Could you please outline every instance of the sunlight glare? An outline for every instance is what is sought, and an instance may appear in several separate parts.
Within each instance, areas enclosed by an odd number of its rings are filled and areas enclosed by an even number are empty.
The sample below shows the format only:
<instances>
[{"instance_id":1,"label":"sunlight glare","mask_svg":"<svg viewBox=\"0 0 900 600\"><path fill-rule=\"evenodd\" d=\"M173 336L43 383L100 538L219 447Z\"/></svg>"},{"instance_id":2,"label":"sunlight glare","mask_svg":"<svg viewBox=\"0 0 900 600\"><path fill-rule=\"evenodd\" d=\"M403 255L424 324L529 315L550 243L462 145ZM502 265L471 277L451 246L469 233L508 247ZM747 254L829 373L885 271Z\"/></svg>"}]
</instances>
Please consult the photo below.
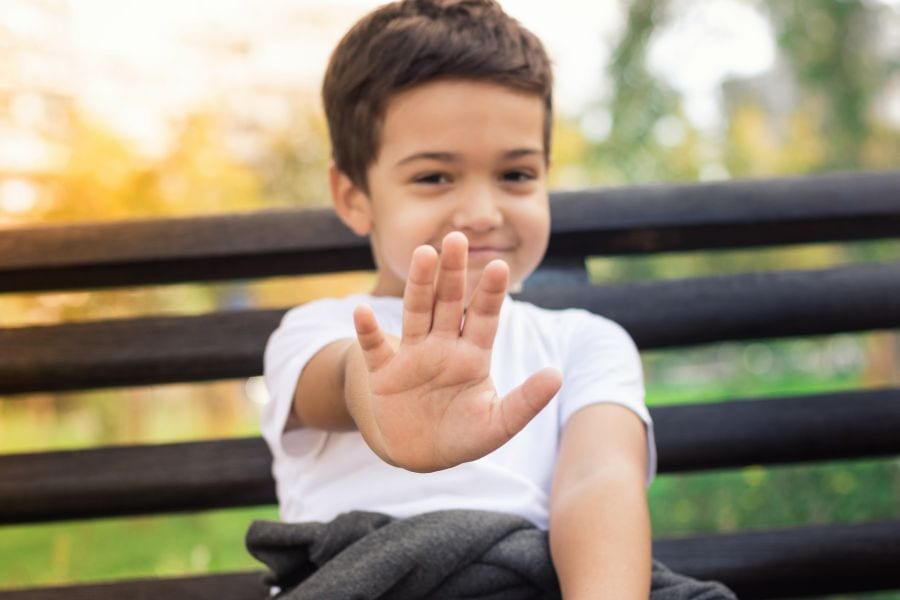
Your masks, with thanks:
<instances>
[{"instance_id":1,"label":"sunlight glare","mask_svg":"<svg viewBox=\"0 0 900 600\"><path fill-rule=\"evenodd\" d=\"M763 16L748 4L734 0L710 0L702 2L687 0L676 0L672 6L673 21L653 36L648 53L648 67L684 94L686 110L694 124L706 128L717 126L719 118L718 88L722 81L729 78L746 78L766 72L773 67L776 52L773 32Z\"/></svg>"},{"instance_id":2,"label":"sunlight glare","mask_svg":"<svg viewBox=\"0 0 900 600\"><path fill-rule=\"evenodd\" d=\"M38 199L38 193L36 188L31 182L20 179L13 179L0 182L0 209L8 213L15 214L24 213L32 209L36 206Z\"/></svg>"}]
</instances>

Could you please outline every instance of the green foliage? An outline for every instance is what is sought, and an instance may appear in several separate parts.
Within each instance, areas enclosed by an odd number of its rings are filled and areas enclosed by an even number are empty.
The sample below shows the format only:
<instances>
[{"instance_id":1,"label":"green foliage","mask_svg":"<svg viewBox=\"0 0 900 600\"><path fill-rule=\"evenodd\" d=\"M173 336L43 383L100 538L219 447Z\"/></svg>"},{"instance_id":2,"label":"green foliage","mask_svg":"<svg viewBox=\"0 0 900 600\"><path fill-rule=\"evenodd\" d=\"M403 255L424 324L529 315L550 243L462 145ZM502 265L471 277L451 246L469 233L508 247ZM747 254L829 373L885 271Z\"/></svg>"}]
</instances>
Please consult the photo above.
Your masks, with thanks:
<instances>
[{"instance_id":1,"label":"green foliage","mask_svg":"<svg viewBox=\"0 0 900 600\"><path fill-rule=\"evenodd\" d=\"M7 588L144 577L167 576L256 569L260 566L244 549L243 539L250 522L255 519L277 519L277 511L270 506L186 515L117 519L69 523L4 527L0 532L0 583Z\"/></svg>"},{"instance_id":2,"label":"green foliage","mask_svg":"<svg viewBox=\"0 0 900 600\"><path fill-rule=\"evenodd\" d=\"M696 180L709 165L724 165L732 177L764 176L852 169L897 168L900 151L900 130L882 120L877 109L890 79L900 69L900 62L883 51L876 33L892 9L875 2L860 0L809 2L805 0L744 0L747 4L760 10L769 22L780 53L776 66L766 79L723 81L724 131L700 131L685 117L680 94L665 80L647 70L647 52L656 32L678 17L687 5L703 6L701 1L644 0L621 3L628 16L607 73L612 89L590 111L609 115L611 126L608 136L587 146L580 164L588 173L580 179L600 183ZM790 103L772 112L766 86L777 88L781 105L787 97ZM662 128L677 128L681 133L676 140L664 144L657 133Z\"/></svg>"},{"instance_id":3,"label":"green foliage","mask_svg":"<svg viewBox=\"0 0 900 600\"><path fill-rule=\"evenodd\" d=\"M666 537L726 531L775 529L817 524L842 523L897 518L896 499L900 493L900 468L895 460L836 463L812 466L749 467L736 471L659 476L650 489L651 516L655 536Z\"/></svg>"},{"instance_id":4,"label":"green foliage","mask_svg":"<svg viewBox=\"0 0 900 600\"><path fill-rule=\"evenodd\" d=\"M272 133L265 147L265 153L256 160L256 167L268 204L290 206L299 203L306 205L328 204L330 195L327 185L326 171L330 160L330 151L326 123L318 111L298 106L287 126L283 129Z\"/></svg>"},{"instance_id":5,"label":"green foliage","mask_svg":"<svg viewBox=\"0 0 900 600\"><path fill-rule=\"evenodd\" d=\"M698 171L698 142L695 133L681 113L679 96L668 84L652 75L646 65L648 45L657 25L663 21L669 0L641 0L628 3L627 22L610 64L609 73L613 88L612 97L599 109L608 111L611 119L611 130L607 138L589 148L583 167L593 172L598 181L619 183L633 181L673 181L695 179ZM655 134L656 127L665 117L672 120L688 132L681 142L672 147L662 144Z\"/></svg>"},{"instance_id":6,"label":"green foliage","mask_svg":"<svg viewBox=\"0 0 900 600\"><path fill-rule=\"evenodd\" d=\"M775 25L778 42L800 87L803 103L811 107L821 136L827 141L826 150L817 170L855 169L865 166L862 148L870 133L872 96L888 73L889 67L884 61L878 61L871 33L879 8L861 0L806 2L802 0L767 0L765 4Z\"/></svg>"}]
</instances>

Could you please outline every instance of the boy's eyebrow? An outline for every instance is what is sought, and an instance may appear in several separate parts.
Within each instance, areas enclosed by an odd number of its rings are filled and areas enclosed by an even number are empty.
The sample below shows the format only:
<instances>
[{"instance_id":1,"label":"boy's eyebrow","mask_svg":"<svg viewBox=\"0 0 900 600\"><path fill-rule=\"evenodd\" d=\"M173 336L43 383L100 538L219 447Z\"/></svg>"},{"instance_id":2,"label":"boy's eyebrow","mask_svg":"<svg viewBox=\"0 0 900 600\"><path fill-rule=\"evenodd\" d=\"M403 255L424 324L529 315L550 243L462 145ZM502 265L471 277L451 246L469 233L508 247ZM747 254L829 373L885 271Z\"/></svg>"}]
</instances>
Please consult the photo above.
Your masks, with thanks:
<instances>
[{"instance_id":1,"label":"boy's eyebrow","mask_svg":"<svg viewBox=\"0 0 900 600\"><path fill-rule=\"evenodd\" d=\"M444 162L458 162L462 159L459 154L448 152L419 152L410 155L397 162L395 166L400 166L418 160L432 160ZM534 155L543 156L543 150L536 148L517 148L503 153L502 158L505 160L514 159Z\"/></svg>"},{"instance_id":2,"label":"boy's eyebrow","mask_svg":"<svg viewBox=\"0 0 900 600\"><path fill-rule=\"evenodd\" d=\"M543 150L538 148L518 148L504 153L503 158L506 159L514 159L519 158L525 156L533 156L531 155L543 156L544 154Z\"/></svg>"},{"instance_id":3,"label":"boy's eyebrow","mask_svg":"<svg viewBox=\"0 0 900 600\"><path fill-rule=\"evenodd\" d=\"M408 156L396 163L396 166L400 166L418 160L432 160L444 162L458 162L460 159L460 155L448 152L419 152Z\"/></svg>"}]
</instances>

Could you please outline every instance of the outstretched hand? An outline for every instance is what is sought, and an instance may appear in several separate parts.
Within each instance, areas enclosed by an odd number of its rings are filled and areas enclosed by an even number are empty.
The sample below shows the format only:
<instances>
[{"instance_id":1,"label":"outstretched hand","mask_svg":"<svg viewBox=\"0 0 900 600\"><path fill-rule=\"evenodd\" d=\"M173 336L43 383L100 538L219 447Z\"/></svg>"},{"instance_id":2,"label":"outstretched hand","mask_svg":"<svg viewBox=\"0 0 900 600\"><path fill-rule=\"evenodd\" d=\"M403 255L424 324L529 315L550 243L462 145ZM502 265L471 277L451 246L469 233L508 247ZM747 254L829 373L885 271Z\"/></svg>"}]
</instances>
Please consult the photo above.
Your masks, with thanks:
<instances>
[{"instance_id":1,"label":"outstretched hand","mask_svg":"<svg viewBox=\"0 0 900 600\"><path fill-rule=\"evenodd\" d=\"M538 371L504 397L499 398L490 376L492 347L509 278L508 266L501 260L492 261L484 269L467 309L464 305L467 271L468 243L464 234L455 231L443 239L440 256L432 246L420 246L414 252L403 299L402 335L399 344L381 330L370 307L361 304L354 313L356 331L368 373L369 392L348 400L348 407L367 443L388 463L414 471L427 472L447 468L482 457L509 441L546 405L561 386L561 373L549 367Z\"/></svg>"}]
</instances>

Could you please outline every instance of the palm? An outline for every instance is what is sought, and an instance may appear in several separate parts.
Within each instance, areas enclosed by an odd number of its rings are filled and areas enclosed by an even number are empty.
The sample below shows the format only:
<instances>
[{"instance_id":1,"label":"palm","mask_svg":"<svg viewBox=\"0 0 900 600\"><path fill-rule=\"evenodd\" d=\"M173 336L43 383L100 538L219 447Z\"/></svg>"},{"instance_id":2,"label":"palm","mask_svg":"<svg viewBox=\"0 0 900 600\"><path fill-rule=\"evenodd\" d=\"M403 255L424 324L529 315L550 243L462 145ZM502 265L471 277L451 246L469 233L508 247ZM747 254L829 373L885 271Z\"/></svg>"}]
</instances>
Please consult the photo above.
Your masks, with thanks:
<instances>
[{"instance_id":1,"label":"palm","mask_svg":"<svg viewBox=\"0 0 900 600\"><path fill-rule=\"evenodd\" d=\"M465 237L451 233L444 241L438 273L436 252L429 247L421 247L414 255L404 297L403 336L395 351L378 326L370 310L362 309L356 312L357 331L369 371L372 431L361 431L393 464L417 471L433 471L476 459L492 451L510 439L547 403L560 386L558 373L544 370L536 374L502 400L498 398L490 375L491 351L508 278L506 265L497 260L486 267L463 321L467 247Z\"/></svg>"},{"instance_id":2,"label":"palm","mask_svg":"<svg viewBox=\"0 0 900 600\"><path fill-rule=\"evenodd\" d=\"M374 414L386 441L394 446L403 444L408 450L410 460L425 459L443 466L476 458L482 453L478 447L466 439L470 436L485 442L496 438L498 421L494 415L496 392L486 367L490 362L490 353L461 340L428 339L420 343L401 346L388 366L370 377L374 399Z\"/></svg>"}]
</instances>

